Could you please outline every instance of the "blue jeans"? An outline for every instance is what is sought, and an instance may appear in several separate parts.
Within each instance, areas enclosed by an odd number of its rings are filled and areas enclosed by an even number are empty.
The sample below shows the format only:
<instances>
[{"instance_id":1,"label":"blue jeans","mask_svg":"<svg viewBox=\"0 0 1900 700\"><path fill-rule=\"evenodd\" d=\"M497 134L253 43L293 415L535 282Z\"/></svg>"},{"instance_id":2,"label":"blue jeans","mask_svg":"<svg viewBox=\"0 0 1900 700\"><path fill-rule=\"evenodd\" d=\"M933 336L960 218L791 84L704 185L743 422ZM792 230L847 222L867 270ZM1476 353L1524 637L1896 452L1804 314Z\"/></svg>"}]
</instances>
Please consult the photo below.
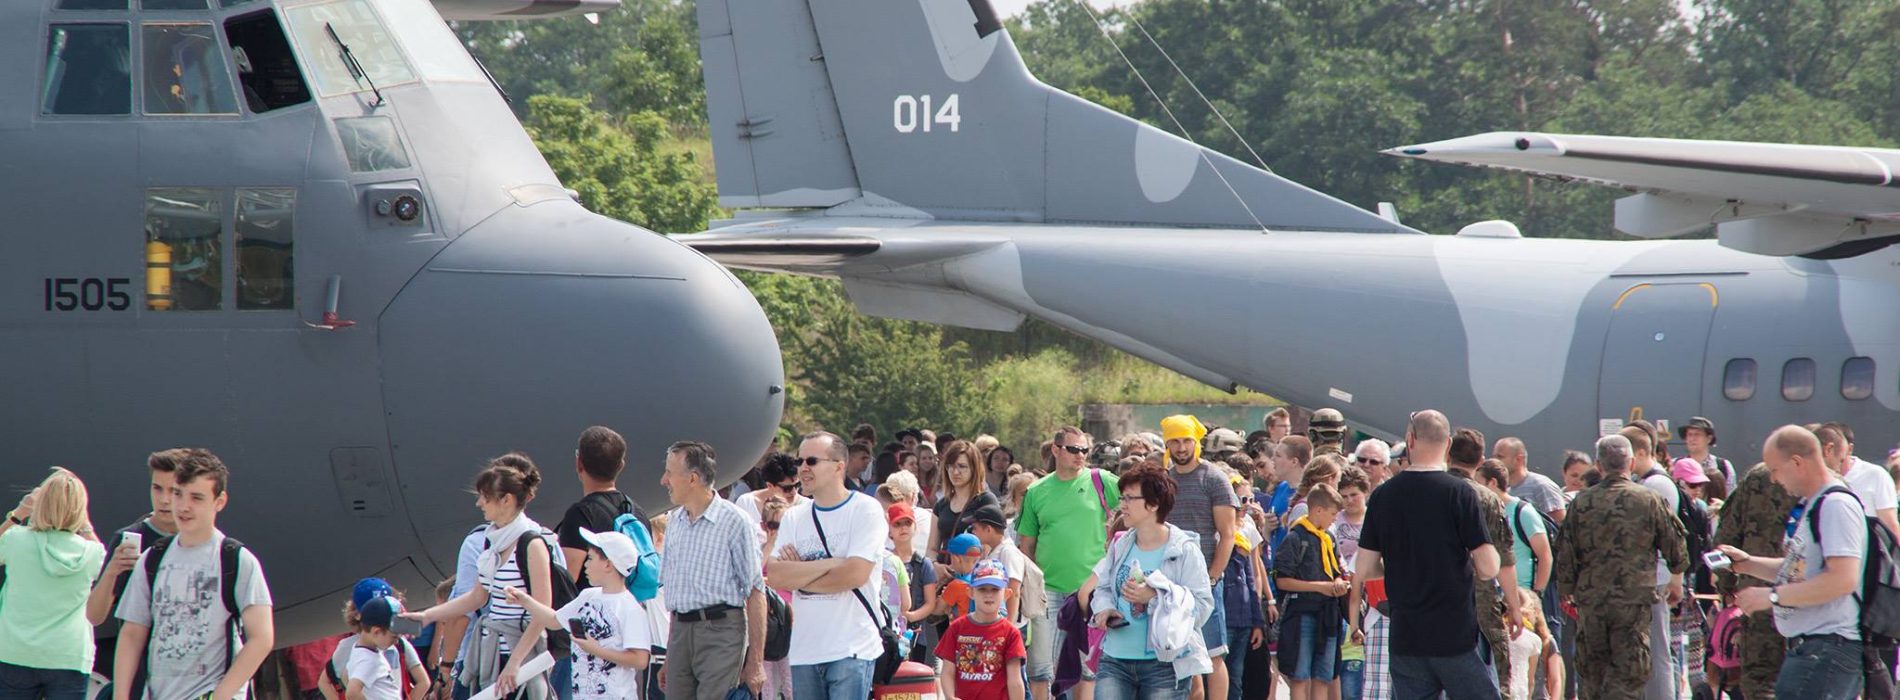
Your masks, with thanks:
<instances>
[{"instance_id":1,"label":"blue jeans","mask_svg":"<svg viewBox=\"0 0 1900 700\"><path fill-rule=\"evenodd\" d=\"M1806 700L1851 700L1859 695L1863 686L1862 659L1862 642L1837 636L1828 635L1792 638L1776 684L1776 697Z\"/></svg>"},{"instance_id":2,"label":"blue jeans","mask_svg":"<svg viewBox=\"0 0 1900 700\"><path fill-rule=\"evenodd\" d=\"M1340 644L1343 640L1338 631L1330 636L1324 636L1317 616L1312 613L1290 613L1281 621L1282 631L1278 654L1280 671L1288 680L1331 682L1337 675Z\"/></svg>"},{"instance_id":3,"label":"blue jeans","mask_svg":"<svg viewBox=\"0 0 1900 700\"><path fill-rule=\"evenodd\" d=\"M1360 700L1363 694L1365 660L1350 660L1341 662L1338 678L1340 685L1340 694L1341 700Z\"/></svg>"},{"instance_id":4,"label":"blue jeans","mask_svg":"<svg viewBox=\"0 0 1900 700\"><path fill-rule=\"evenodd\" d=\"M573 694L573 659L570 657L556 662L549 675L550 683L555 696L559 700L572 700Z\"/></svg>"},{"instance_id":5,"label":"blue jeans","mask_svg":"<svg viewBox=\"0 0 1900 700\"><path fill-rule=\"evenodd\" d=\"M1223 581L1216 580L1210 585L1213 599L1211 615L1203 625L1202 633L1210 658L1218 658L1227 653L1227 636L1226 617L1224 612Z\"/></svg>"},{"instance_id":6,"label":"blue jeans","mask_svg":"<svg viewBox=\"0 0 1900 700\"><path fill-rule=\"evenodd\" d=\"M33 668L0 662L0 700L65 700L84 700L89 681L88 674L77 670L54 670Z\"/></svg>"},{"instance_id":7,"label":"blue jeans","mask_svg":"<svg viewBox=\"0 0 1900 700\"><path fill-rule=\"evenodd\" d=\"M1226 636L1232 643L1228 654L1224 659L1228 671L1229 685L1229 700L1242 700L1243 694L1246 662L1251 642L1252 628L1236 627L1228 627Z\"/></svg>"},{"instance_id":8,"label":"blue jeans","mask_svg":"<svg viewBox=\"0 0 1900 700\"><path fill-rule=\"evenodd\" d=\"M1393 685L1392 700L1431 700L1443 694L1451 700L1496 700L1500 698L1496 672L1486 664L1488 654L1482 655L1478 645L1468 652L1450 657L1404 656L1394 654L1391 658L1391 673Z\"/></svg>"},{"instance_id":9,"label":"blue jeans","mask_svg":"<svg viewBox=\"0 0 1900 700\"><path fill-rule=\"evenodd\" d=\"M876 660L863 660L849 658L827 663L806 665L795 665L791 667L795 700L829 700L833 698L856 700L869 697L872 689Z\"/></svg>"},{"instance_id":10,"label":"blue jeans","mask_svg":"<svg viewBox=\"0 0 1900 700\"><path fill-rule=\"evenodd\" d=\"M1190 694L1190 678L1176 679L1172 664L1152 659L1125 659L1103 656L1096 678L1095 697L1099 700L1185 700Z\"/></svg>"}]
</instances>

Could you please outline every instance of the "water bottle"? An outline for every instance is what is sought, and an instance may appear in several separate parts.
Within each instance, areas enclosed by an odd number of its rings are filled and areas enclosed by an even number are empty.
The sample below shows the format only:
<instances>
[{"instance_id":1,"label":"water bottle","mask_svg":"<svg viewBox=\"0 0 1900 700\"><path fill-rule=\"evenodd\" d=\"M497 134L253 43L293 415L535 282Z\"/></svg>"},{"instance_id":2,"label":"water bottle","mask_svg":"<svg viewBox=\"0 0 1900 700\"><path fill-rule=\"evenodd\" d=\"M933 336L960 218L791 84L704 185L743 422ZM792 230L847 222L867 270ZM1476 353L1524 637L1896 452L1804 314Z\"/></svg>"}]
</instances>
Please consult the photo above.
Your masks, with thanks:
<instances>
[{"instance_id":1,"label":"water bottle","mask_svg":"<svg viewBox=\"0 0 1900 700\"><path fill-rule=\"evenodd\" d=\"M902 633L900 648L900 656L907 658L914 644L915 638L917 631L915 628L908 628Z\"/></svg>"}]
</instances>

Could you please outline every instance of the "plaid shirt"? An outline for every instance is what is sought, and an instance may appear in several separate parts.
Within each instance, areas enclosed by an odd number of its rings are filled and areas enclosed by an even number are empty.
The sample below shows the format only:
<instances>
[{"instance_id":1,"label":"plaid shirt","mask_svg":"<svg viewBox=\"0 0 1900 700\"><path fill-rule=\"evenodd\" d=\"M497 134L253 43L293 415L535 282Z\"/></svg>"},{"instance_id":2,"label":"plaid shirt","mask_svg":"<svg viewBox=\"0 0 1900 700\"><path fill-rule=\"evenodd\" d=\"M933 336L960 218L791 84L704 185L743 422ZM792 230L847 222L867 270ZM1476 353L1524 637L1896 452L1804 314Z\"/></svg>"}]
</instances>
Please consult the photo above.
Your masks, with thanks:
<instances>
[{"instance_id":1,"label":"plaid shirt","mask_svg":"<svg viewBox=\"0 0 1900 700\"><path fill-rule=\"evenodd\" d=\"M1367 610L1364 622L1367 626L1366 643L1366 661L1363 674L1364 685L1361 700L1391 700L1393 689L1391 674L1390 637L1390 619L1374 610Z\"/></svg>"},{"instance_id":2,"label":"plaid shirt","mask_svg":"<svg viewBox=\"0 0 1900 700\"><path fill-rule=\"evenodd\" d=\"M696 520L688 516L684 508L676 508L669 514L661 578L667 609L678 614L721 604L743 607L750 592L763 587L763 573L758 530L738 507L724 499L715 497L704 513Z\"/></svg>"}]
</instances>

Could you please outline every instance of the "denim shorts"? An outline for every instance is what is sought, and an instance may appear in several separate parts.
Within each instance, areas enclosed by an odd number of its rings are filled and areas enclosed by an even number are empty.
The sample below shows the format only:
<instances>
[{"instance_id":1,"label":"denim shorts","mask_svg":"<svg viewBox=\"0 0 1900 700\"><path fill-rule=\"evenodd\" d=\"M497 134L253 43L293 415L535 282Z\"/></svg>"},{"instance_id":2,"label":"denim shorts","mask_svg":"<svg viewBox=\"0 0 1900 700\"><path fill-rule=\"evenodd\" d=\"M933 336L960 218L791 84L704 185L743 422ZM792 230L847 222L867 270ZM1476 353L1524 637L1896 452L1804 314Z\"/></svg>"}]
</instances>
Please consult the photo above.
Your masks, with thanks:
<instances>
[{"instance_id":1,"label":"denim shorts","mask_svg":"<svg viewBox=\"0 0 1900 700\"><path fill-rule=\"evenodd\" d=\"M1222 657L1228 652L1226 618L1224 611L1223 582L1217 582L1211 585L1213 599L1211 615L1203 625L1202 635L1210 657Z\"/></svg>"},{"instance_id":2,"label":"denim shorts","mask_svg":"<svg viewBox=\"0 0 1900 700\"><path fill-rule=\"evenodd\" d=\"M1318 618L1311 614L1292 613L1289 619L1282 618L1280 646L1277 656L1279 669L1289 680L1300 681L1314 680L1330 681L1336 678L1339 664L1340 635L1336 632L1330 636L1322 635Z\"/></svg>"}]
</instances>

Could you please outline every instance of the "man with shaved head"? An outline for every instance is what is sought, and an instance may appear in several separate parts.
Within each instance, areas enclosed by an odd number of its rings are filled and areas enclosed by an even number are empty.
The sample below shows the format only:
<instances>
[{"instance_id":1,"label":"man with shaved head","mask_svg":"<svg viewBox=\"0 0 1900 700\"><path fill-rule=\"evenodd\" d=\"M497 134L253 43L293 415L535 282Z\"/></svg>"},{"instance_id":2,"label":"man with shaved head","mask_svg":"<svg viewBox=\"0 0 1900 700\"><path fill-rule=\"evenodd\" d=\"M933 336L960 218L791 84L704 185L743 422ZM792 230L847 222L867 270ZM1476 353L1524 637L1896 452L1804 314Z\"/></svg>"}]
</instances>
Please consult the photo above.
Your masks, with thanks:
<instances>
[{"instance_id":1,"label":"man with shaved head","mask_svg":"<svg viewBox=\"0 0 1900 700\"><path fill-rule=\"evenodd\" d=\"M1385 577L1391 614L1390 667L1394 698L1428 698L1445 692L1451 700L1495 700L1500 696L1497 679L1480 654L1478 615L1473 599L1474 586L1493 586L1499 574L1500 551L1490 540L1476 492L1469 483L1447 472L1447 452L1451 438L1450 423L1441 412L1427 410L1412 414L1406 436L1412 464L1370 495L1355 567L1353 599L1363 603L1365 581ZM1350 604L1350 625L1356 638L1364 634L1360 626L1363 604Z\"/></svg>"},{"instance_id":2,"label":"man with shaved head","mask_svg":"<svg viewBox=\"0 0 1900 700\"><path fill-rule=\"evenodd\" d=\"M1790 643L1776 683L1775 696L1786 699L1854 698L1863 688L1862 664L1863 648L1856 595L1861 582L1868 534L1865 511L1857 497L1824 462L1821 443L1807 428L1790 425L1777 429L1764 444L1763 458L1774 480L1802 500L1794 513L1781 558L1756 556L1735 547L1721 544L1720 550L1732 560L1734 572L1775 582L1772 587L1743 589L1736 594L1736 605L1745 612L1772 610L1777 628Z\"/></svg>"},{"instance_id":3,"label":"man with shaved head","mask_svg":"<svg viewBox=\"0 0 1900 700\"><path fill-rule=\"evenodd\" d=\"M1527 449L1522 440L1516 437L1503 437L1496 442L1493 451L1494 456L1506 466L1509 479L1508 492L1515 497L1529 503L1554 521L1561 524L1566 514L1566 504L1562 490L1551 478L1531 471L1528 467Z\"/></svg>"}]
</instances>

